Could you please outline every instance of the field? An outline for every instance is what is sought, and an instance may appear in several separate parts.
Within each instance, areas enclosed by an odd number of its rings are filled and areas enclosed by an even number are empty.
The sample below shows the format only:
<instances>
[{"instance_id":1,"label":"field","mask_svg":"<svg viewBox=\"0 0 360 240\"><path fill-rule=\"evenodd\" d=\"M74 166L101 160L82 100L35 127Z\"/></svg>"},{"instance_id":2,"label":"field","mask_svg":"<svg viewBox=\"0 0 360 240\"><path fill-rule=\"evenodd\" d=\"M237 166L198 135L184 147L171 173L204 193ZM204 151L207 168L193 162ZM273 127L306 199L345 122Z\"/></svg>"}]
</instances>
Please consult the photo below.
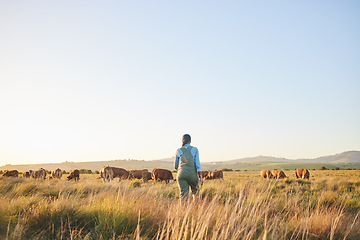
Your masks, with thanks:
<instances>
[{"instance_id":1,"label":"field","mask_svg":"<svg viewBox=\"0 0 360 240\"><path fill-rule=\"evenodd\" d=\"M339 167L339 169L345 169L347 168L343 165L338 165L322 163L293 163L285 162L281 163L277 162L247 162L249 163L243 162L245 163L236 163L228 164L228 167L224 164L219 166L218 169L224 168L228 168L241 170L254 171L259 171L263 169L288 169L305 168L311 170L320 169L321 167L325 167L326 169L335 170L336 167ZM351 165L351 169L358 169L360 166L353 164L355 165Z\"/></svg>"},{"instance_id":2,"label":"field","mask_svg":"<svg viewBox=\"0 0 360 240\"><path fill-rule=\"evenodd\" d=\"M195 199L186 204L180 205L177 184L156 183L152 182L146 183L136 180L118 180L105 184L94 174L82 174L79 182L65 181L65 176L60 180L39 180L19 178L0 178L0 239L360 239L360 170L316 170L311 172L310 180L296 180L293 171L284 171L290 179L282 180L264 180L260 178L258 171L247 171L225 172L224 180L208 180L201 188L200 198Z\"/></svg>"}]
</instances>

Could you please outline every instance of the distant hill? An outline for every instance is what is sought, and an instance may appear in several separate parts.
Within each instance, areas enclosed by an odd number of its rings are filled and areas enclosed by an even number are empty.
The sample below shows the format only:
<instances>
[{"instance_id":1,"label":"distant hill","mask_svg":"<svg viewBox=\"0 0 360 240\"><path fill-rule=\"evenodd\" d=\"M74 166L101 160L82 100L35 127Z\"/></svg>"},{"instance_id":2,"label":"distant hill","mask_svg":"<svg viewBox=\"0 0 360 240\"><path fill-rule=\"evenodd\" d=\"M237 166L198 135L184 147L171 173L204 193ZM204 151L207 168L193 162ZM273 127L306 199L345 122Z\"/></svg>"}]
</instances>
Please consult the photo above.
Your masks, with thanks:
<instances>
[{"instance_id":1,"label":"distant hill","mask_svg":"<svg viewBox=\"0 0 360 240\"><path fill-rule=\"evenodd\" d=\"M338 154L311 159L301 159L293 160L289 159L263 156L252 157L218 162L202 162L201 165L203 170L210 170L228 168L246 170L273 169L290 169L301 168L318 169L323 166L329 169L332 169L338 167L341 169L352 168L360 168L360 151L349 151ZM5 170L16 169L21 172L31 169L37 169L41 167L48 170L52 170L59 168L68 171L75 169L90 169L93 171L99 170L104 166L108 166L119 167L127 169L146 169L151 170L154 168L174 169L174 158L165 158L167 159L153 160L149 161L141 160L115 160L103 161L81 162L71 162L55 163L39 164L17 165L9 165L1 166L0 170Z\"/></svg>"},{"instance_id":2,"label":"distant hill","mask_svg":"<svg viewBox=\"0 0 360 240\"><path fill-rule=\"evenodd\" d=\"M288 162L293 160L283 158L279 158L266 156L256 156L258 157L253 157L237 159L233 160L225 161L224 162L234 163L235 162L248 162L246 163L255 162Z\"/></svg>"},{"instance_id":3,"label":"distant hill","mask_svg":"<svg viewBox=\"0 0 360 240\"><path fill-rule=\"evenodd\" d=\"M104 166L108 165L114 167L119 167L127 169L147 169L151 170L156 167L160 168L173 169L173 163L168 160L170 159L164 159L162 160L149 161L141 160L116 160L102 161L80 162L73 162L53 163L20 165L10 165L10 164L0 167L0 170L16 169L21 172L31 169L33 170L41 167L48 170L53 170L57 168L64 170L69 171L73 169L89 169L93 171L100 170Z\"/></svg>"},{"instance_id":4,"label":"distant hill","mask_svg":"<svg viewBox=\"0 0 360 240\"><path fill-rule=\"evenodd\" d=\"M320 157L309 161L320 163L324 163L341 164L360 164L360 151L347 151L349 152L345 152L338 154L330 156Z\"/></svg>"},{"instance_id":5,"label":"distant hill","mask_svg":"<svg viewBox=\"0 0 360 240\"><path fill-rule=\"evenodd\" d=\"M257 162L279 162L297 163L301 162L312 163L318 163L339 164L360 164L360 151L349 151L338 154L327 156L325 156L313 159L292 159L280 158L264 156L260 156L247 158L237 159L235 160L225 161L222 163L228 162L235 163L233 162L243 163L248 162L246 163Z\"/></svg>"}]
</instances>

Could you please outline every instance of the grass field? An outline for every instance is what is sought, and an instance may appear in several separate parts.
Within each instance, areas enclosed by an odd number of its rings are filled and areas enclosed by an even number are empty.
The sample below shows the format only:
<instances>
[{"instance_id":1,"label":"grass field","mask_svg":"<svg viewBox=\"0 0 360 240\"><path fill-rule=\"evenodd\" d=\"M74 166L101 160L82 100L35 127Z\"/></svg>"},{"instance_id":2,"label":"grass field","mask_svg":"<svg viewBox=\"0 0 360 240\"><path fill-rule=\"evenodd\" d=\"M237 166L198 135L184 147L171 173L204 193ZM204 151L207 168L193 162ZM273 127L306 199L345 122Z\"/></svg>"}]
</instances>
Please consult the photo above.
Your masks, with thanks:
<instances>
[{"instance_id":1,"label":"grass field","mask_svg":"<svg viewBox=\"0 0 360 240\"><path fill-rule=\"evenodd\" d=\"M278 170L288 169L305 168L310 170L321 169L319 168L324 167L327 169L333 170L338 166L334 164L314 163L291 163L285 162L281 163L277 162L251 162L247 163L241 163L235 164L237 163L230 164L226 167L233 169L236 169L252 171L259 171L263 169L280 169ZM352 165L351 168L355 168L360 167L357 165ZM343 165L339 165L341 169L346 169Z\"/></svg>"},{"instance_id":2,"label":"grass field","mask_svg":"<svg viewBox=\"0 0 360 240\"><path fill-rule=\"evenodd\" d=\"M114 181L108 184L103 184L96 174L82 174L79 182L65 181L65 176L60 180L40 180L17 178L0 178L0 239L360 239L360 170L335 171L327 170L310 171L310 180L295 180L294 171L284 171L290 178L285 180L261 180L258 171L225 172L224 180L209 180L202 186L200 198L180 206L177 184L153 183L145 183L135 180Z\"/></svg>"}]
</instances>

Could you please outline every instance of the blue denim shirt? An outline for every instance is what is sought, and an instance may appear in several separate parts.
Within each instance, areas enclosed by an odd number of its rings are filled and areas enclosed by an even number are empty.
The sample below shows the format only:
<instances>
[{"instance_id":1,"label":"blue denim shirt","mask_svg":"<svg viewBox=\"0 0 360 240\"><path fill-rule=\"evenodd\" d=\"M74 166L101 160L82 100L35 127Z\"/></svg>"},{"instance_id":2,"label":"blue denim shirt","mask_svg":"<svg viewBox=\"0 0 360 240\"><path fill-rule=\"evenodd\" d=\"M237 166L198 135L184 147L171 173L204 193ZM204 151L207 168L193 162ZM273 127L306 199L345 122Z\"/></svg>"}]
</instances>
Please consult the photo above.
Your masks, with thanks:
<instances>
[{"instance_id":1,"label":"blue denim shirt","mask_svg":"<svg viewBox=\"0 0 360 240\"><path fill-rule=\"evenodd\" d=\"M191 154L193 157L193 158L197 172L200 172L201 170L200 162L199 157L199 152L197 148L195 147L194 146L191 150ZM179 162L181 158L183 153L181 149L179 149L176 151L175 162L175 169L178 170L179 164ZM190 145L191 144L186 144L182 147L185 147L187 149Z\"/></svg>"}]
</instances>

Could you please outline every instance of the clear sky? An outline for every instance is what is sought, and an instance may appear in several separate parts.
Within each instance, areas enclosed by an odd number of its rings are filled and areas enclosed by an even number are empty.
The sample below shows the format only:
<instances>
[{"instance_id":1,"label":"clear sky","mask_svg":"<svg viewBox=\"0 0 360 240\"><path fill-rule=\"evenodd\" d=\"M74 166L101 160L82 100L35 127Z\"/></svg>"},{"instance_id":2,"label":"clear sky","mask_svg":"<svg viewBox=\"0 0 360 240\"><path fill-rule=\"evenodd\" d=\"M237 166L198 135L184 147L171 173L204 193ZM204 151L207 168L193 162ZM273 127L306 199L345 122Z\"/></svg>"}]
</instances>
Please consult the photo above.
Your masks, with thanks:
<instances>
[{"instance_id":1,"label":"clear sky","mask_svg":"<svg viewBox=\"0 0 360 240\"><path fill-rule=\"evenodd\" d=\"M172 157L180 146L182 134L189 133L192 137L192 144L200 149L200 161L220 161L261 155L290 158L311 158L353 150L360 150L360 1L146 1L0 1L0 165L8 164L125 159L141 159L150 160Z\"/></svg>"}]
</instances>

